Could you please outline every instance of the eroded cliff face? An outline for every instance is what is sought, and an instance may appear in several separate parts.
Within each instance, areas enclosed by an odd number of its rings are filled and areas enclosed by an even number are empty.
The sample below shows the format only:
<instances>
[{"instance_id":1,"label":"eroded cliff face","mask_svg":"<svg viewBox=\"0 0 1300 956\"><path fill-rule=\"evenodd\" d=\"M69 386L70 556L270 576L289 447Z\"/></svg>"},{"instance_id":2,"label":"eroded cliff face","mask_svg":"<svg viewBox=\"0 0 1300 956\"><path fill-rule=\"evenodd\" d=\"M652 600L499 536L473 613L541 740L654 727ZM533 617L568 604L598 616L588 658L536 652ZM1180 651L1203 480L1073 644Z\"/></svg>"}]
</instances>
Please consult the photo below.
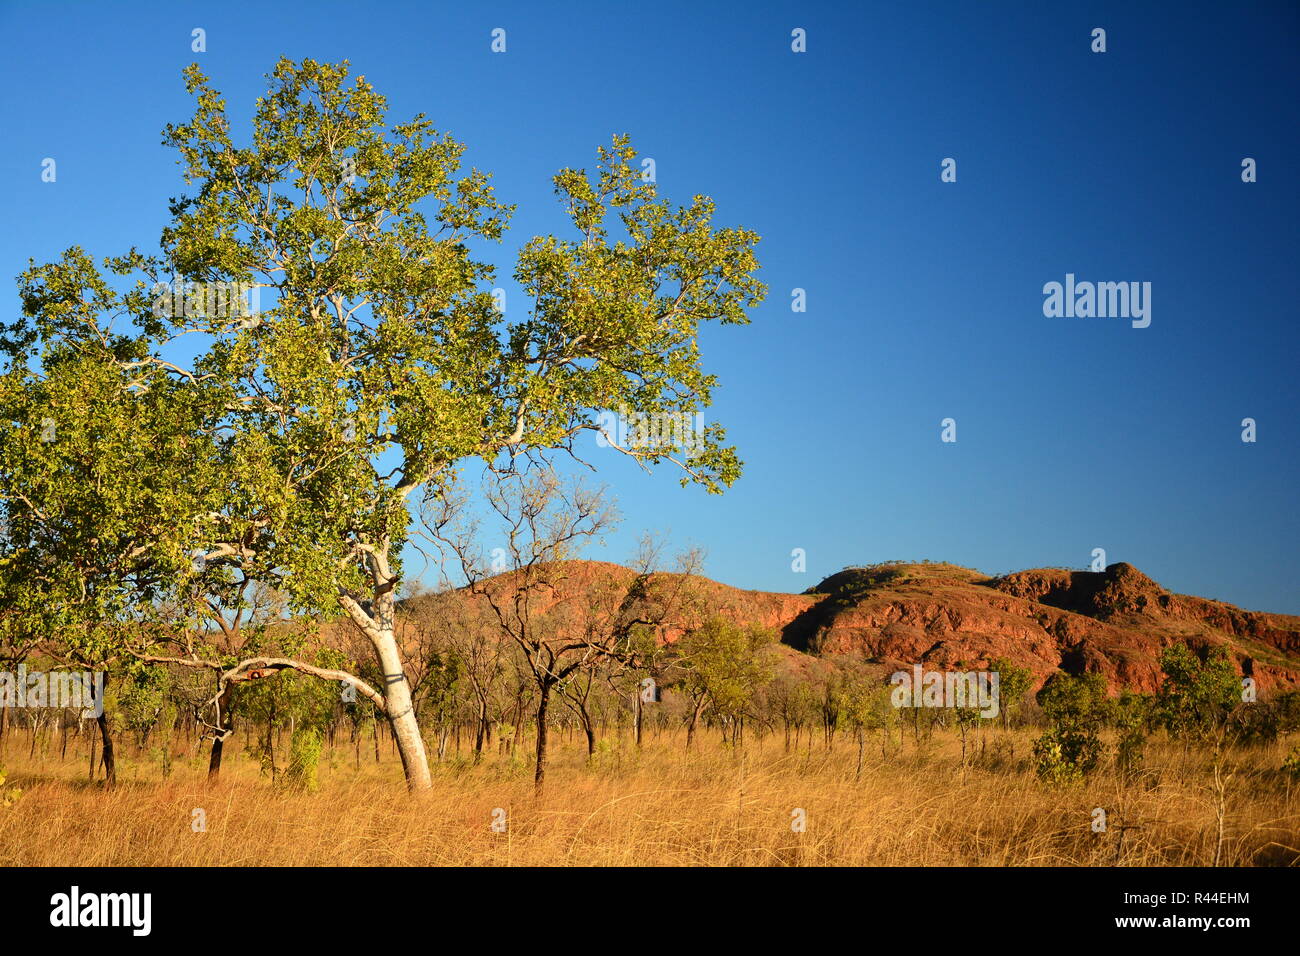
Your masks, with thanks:
<instances>
[{"instance_id":1,"label":"eroded cliff face","mask_svg":"<svg viewBox=\"0 0 1300 956\"><path fill-rule=\"evenodd\" d=\"M904 565L839 572L815 589L826 594L819 605L820 619L807 640L808 650L823 654L857 654L893 667L922 663L938 669L975 669L1000 656L1031 670L1042 680L1056 670L1101 673L1112 687L1151 691L1159 685L1159 652L1174 642L1185 642L1199 653L1223 646L1243 674L1255 677L1261 691L1300 685L1300 617L1245 611L1224 603L1170 593L1132 566L1120 562L1099 573L1051 569L1028 570L993 579L950 565Z\"/></svg>"},{"instance_id":2,"label":"eroded cliff face","mask_svg":"<svg viewBox=\"0 0 1300 956\"><path fill-rule=\"evenodd\" d=\"M1150 692L1159 685L1159 652L1174 642L1185 642L1200 654L1223 646L1242 673L1255 677L1262 692L1300 686L1300 617L1247 611L1223 603L1169 592L1131 565L1118 563L1099 573L1052 569L1025 570L994 579L966 568L943 564L890 565L841 571L804 594L740 590L706 578L694 579L690 610L675 616L681 625L663 630L662 639L671 642L712 613L740 623L771 627L792 650L815 656L853 655L892 669L906 669L917 663L936 669L981 669L1000 656L1032 671L1040 683L1056 670L1101 673L1114 691L1123 687ZM551 595L538 598L540 611L564 604L588 605L594 595L623 593L635 573L615 563L567 561ZM464 591L438 600L474 600ZM510 576L495 579L504 587Z\"/></svg>"}]
</instances>

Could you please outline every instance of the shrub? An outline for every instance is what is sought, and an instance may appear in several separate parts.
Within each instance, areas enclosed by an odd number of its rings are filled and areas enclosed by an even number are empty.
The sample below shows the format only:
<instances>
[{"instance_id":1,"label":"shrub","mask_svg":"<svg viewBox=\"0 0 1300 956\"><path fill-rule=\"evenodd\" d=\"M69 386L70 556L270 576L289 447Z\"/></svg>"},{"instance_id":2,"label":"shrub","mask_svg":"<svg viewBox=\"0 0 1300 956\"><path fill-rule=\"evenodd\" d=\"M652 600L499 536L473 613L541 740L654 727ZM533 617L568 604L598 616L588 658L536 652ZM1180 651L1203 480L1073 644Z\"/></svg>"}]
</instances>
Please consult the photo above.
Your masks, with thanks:
<instances>
[{"instance_id":1,"label":"shrub","mask_svg":"<svg viewBox=\"0 0 1300 956\"><path fill-rule=\"evenodd\" d=\"M1117 768L1122 778L1129 780L1140 771L1144 757L1144 749L1153 700L1149 696L1125 690L1113 706L1113 722L1117 732L1116 757Z\"/></svg>"},{"instance_id":2,"label":"shrub","mask_svg":"<svg viewBox=\"0 0 1300 956\"><path fill-rule=\"evenodd\" d=\"M1157 696L1157 712L1160 720L1173 738L1202 739L1225 724L1233 707L1241 701L1241 684L1235 668L1222 652L1209 657L1203 662L1184 644L1175 644L1162 651L1160 665L1165 677Z\"/></svg>"},{"instance_id":3,"label":"shrub","mask_svg":"<svg viewBox=\"0 0 1300 956\"><path fill-rule=\"evenodd\" d=\"M5 789L6 773L2 765L0 768L0 809L6 808L11 806L20 798L22 791L18 788L13 788Z\"/></svg>"},{"instance_id":4,"label":"shrub","mask_svg":"<svg viewBox=\"0 0 1300 956\"><path fill-rule=\"evenodd\" d=\"M1281 768L1292 781L1300 782L1300 744L1296 744L1287 757L1283 762Z\"/></svg>"},{"instance_id":5,"label":"shrub","mask_svg":"<svg viewBox=\"0 0 1300 956\"><path fill-rule=\"evenodd\" d=\"M1037 699L1052 726L1034 744L1037 773L1043 779L1052 783L1067 783L1077 781L1096 768L1102 754L1100 727L1110 713L1111 706L1107 697L1104 678L1096 674L1073 676L1059 672L1051 678L1038 693Z\"/></svg>"},{"instance_id":6,"label":"shrub","mask_svg":"<svg viewBox=\"0 0 1300 956\"><path fill-rule=\"evenodd\" d=\"M322 739L319 731L311 727L302 727L295 730L292 740L290 762L287 772L289 785L308 792L315 792L319 787L317 773L322 747Z\"/></svg>"}]
</instances>

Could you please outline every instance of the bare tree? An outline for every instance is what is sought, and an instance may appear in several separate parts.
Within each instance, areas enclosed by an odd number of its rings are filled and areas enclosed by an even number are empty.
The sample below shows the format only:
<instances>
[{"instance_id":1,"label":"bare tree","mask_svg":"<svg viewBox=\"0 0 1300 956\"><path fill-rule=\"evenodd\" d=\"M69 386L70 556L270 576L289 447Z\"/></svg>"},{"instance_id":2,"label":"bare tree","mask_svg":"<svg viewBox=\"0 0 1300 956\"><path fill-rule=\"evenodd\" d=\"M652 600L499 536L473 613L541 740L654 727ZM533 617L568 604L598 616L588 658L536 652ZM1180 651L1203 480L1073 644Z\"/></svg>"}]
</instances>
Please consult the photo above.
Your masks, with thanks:
<instances>
[{"instance_id":1,"label":"bare tree","mask_svg":"<svg viewBox=\"0 0 1300 956\"><path fill-rule=\"evenodd\" d=\"M418 657L424 658L438 646L446 647L457 658L468 692L474 727L473 760L479 762L491 735L493 698L500 684L505 665L504 653L509 644L504 642L494 614L481 601L467 601L460 591L445 589L424 599L418 613L417 637Z\"/></svg>"},{"instance_id":2,"label":"bare tree","mask_svg":"<svg viewBox=\"0 0 1300 956\"><path fill-rule=\"evenodd\" d=\"M612 527L616 517L602 490L592 490L576 481L566 486L551 469L488 470L484 483L484 499L504 538L490 561L483 552L480 522L469 513L463 488L448 489L431 503L435 509L426 522L430 536L459 566L471 594L485 602L502 633L516 644L535 691L536 749L535 786L539 793L544 784L548 743L548 717L554 691L579 668L617 652L617 647L592 641L592 635L572 626L572 619L560 606L565 596L562 589L572 570L565 562L581 553L583 546Z\"/></svg>"},{"instance_id":3,"label":"bare tree","mask_svg":"<svg viewBox=\"0 0 1300 956\"><path fill-rule=\"evenodd\" d=\"M485 559L482 523L468 513L464 491L446 491L435 500L436 511L426 517L430 538L457 563L471 594L485 602L499 629L517 647L535 695L536 745L535 787L540 793L546 773L549 709L556 691L584 711L591 670L604 665L614 674L652 662L664 629L682 625L675 619L687 605L700 555L693 553L681 559L681 574L657 574L658 549L644 542L633 569L614 572L607 578L573 562L585 546L614 525L615 515L602 490L591 490L578 481L566 484L549 467L487 471L484 492L491 520L502 532L494 561ZM590 715L580 713L590 752L595 747Z\"/></svg>"}]
</instances>

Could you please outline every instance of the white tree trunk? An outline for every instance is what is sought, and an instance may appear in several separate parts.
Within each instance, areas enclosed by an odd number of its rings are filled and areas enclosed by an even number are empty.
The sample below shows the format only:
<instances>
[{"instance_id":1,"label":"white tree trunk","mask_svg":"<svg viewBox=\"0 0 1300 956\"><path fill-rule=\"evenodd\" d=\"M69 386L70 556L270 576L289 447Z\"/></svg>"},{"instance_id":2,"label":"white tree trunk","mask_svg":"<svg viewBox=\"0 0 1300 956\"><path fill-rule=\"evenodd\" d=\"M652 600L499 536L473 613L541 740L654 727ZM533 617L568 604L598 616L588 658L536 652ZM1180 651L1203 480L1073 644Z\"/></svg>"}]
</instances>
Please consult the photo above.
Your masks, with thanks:
<instances>
[{"instance_id":1,"label":"white tree trunk","mask_svg":"<svg viewBox=\"0 0 1300 956\"><path fill-rule=\"evenodd\" d=\"M426 791L431 789L432 783L425 746L417 721L408 682L404 673L400 651L392 630L388 629L371 639L385 678L384 692L387 704L387 715L402 761L408 788L413 791Z\"/></svg>"},{"instance_id":2,"label":"white tree trunk","mask_svg":"<svg viewBox=\"0 0 1300 956\"><path fill-rule=\"evenodd\" d=\"M352 596L345 593L340 596L341 604L370 640L383 675L384 684L380 691L385 697L385 712L402 760L407 786L413 792L428 791L433 787L425 745L420 733L408 680L405 675L401 652L395 633L395 594L396 578L390 571L385 546L369 552L368 563L374 583L374 600L369 612Z\"/></svg>"}]
</instances>

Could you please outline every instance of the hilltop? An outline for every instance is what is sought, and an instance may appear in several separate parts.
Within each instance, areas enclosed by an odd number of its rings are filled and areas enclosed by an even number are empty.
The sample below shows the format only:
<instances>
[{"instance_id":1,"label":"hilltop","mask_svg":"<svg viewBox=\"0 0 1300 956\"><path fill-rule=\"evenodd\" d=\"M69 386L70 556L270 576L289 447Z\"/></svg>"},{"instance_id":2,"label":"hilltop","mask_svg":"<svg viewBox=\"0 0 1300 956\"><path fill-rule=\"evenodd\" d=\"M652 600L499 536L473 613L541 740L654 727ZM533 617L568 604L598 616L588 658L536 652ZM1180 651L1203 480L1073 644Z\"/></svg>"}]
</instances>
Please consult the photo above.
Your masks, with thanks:
<instances>
[{"instance_id":1,"label":"hilltop","mask_svg":"<svg viewBox=\"0 0 1300 956\"><path fill-rule=\"evenodd\" d=\"M1223 647L1243 675L1254 676L1261 691L1300 687L1300 616L1248 611L1223 602L1169 592L1129 563L1116 563L1097 573L1062 569L1029 569L994 578L968 568L942 563L891 563L841 570L801 594L744 590L705 578L696 579L700 609L682 624L692 626L702 614L717 614L741 624L759 624L777 631L793 666L805 657L855 657L893 669L920 663L938 669L977 669L1000 657L1031 670L1040 681L1059 669L1103 674L1110 686L1152 691L1159 684L1159 653L1172 643L1183 642L1201 655ZM633 570L607 562L565 561L548 604L580 601L598 588L630 582ZM423 595L403 603L408 612L437 602L474 600L465 589L442 595ZM662 638L672 642L678 635L670 630ZM508 587L508 574L493 580Z\"/></svg>"}]
</instances>

